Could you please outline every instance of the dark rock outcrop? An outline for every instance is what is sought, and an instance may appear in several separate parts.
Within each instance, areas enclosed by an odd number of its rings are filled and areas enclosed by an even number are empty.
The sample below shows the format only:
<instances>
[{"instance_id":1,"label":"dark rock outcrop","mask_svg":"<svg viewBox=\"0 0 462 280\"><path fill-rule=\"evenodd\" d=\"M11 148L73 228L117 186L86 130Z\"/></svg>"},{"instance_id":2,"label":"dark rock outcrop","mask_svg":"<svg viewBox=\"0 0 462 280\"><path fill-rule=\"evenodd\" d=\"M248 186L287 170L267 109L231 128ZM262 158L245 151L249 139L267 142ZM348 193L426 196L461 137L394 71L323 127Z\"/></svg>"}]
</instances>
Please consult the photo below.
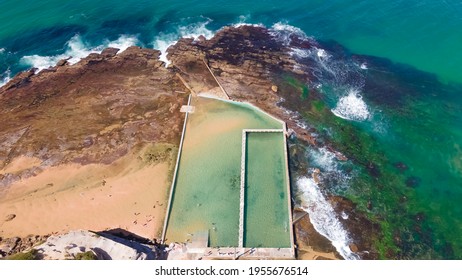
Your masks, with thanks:
<instances>
[{"instance_id":1,"label":"dark rock outcrop","mask_svg":"<svg viewBox=\"0 0 462 280\"><path fill-rule=\"evenodd\" d=\"M4 239L0 237L0 258L1 258L31 249L32 247L45 242L48 236L31 235L23 238L16 237L10 238L4 238Z\"/></svg>"}]
</instances>

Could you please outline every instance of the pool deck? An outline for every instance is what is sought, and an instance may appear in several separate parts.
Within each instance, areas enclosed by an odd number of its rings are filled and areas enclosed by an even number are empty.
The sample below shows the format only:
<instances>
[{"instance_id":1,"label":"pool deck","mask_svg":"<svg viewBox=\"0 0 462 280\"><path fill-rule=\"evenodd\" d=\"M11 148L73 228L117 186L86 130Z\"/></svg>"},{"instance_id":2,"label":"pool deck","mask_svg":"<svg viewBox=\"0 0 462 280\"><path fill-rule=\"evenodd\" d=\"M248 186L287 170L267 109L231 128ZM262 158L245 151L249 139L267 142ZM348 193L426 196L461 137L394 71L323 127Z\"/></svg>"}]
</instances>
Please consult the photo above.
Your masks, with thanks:
<instances>
[{"instance_id":1,"label":"pool deck","mask_svg":"<svg viewBox=\"0 0 462 280\"><path fill-rule=\"evenodd\" d=\"M226 247L215 248L209 247L192 247L187 244L181 244L177 243L169 248L168 260L294 260L294 250L291 248L248 248Z\"/></svg>"},{"instance_id":2,"label":"pool deck","mask_svg":"<svg viewBox=\"0 0 462 280\"><path fill-rule=\"evenodd\" d=\"M239 247L243 247L244 231L244 226L245 192L245 173L246 151L246 145L247 134L245 130L243 130L242 133L241 161L240 184L240 195L239 228L239 234L238 245Z\"/></svg>"}]
</instances>

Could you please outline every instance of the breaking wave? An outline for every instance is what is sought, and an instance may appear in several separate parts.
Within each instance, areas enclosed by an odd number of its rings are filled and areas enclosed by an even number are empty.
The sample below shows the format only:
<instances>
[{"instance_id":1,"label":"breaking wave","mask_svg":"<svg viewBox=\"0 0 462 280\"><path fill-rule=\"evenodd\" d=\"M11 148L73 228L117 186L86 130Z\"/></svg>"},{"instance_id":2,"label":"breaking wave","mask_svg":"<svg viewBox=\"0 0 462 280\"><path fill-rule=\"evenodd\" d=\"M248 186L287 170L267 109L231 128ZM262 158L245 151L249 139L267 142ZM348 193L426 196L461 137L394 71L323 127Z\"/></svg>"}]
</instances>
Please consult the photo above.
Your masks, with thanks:
<instances>
[{"instance_id":1,"label":"breaking wave","mask_svg":"<svg viewBox=\"0 0 462 280\"><path fill-rule=\"evenodd\" d=\"M310 149L309 153L310 155L310 161L316 166L322 169L323 172L328 172L337 171L338 169L338 162L334 153L331 152L324 147L323 147L319 149Z\"/></svg>"},{"instance_id":2,"label":"breaking wave","mask_svg":"<svg viewBox=\"0 0 462 280\"><path fill-rule=\"evenodd\" d=\"M260 27L264 27L266 26L261 23L249 23L247 22L251 19L251 15L240 15L238 18L238 19L237 23L232 24L232 26L237 28L243 26L249 26Z\"/></svg>"},{"instance_id":3,"label":"breaking wave","mask_svg":"<svg viewBox=\"0 0 462 280\"><path fill-rule=\"evenodd\" d=\"M31 55L22 57L19 63L36 68L40 71L56 65L59 60L70 58L68 61L70 64L74 64L90 54L90 53L99 52L108 47L118 48L123 51L130 46L137 45L139 42L135 36L127 35L122 35L117 39L113 41L107 40L98 46L90 46L82 40L81 36L77 34L72 37L66 44L66 49L64 53L52 56Z\"/></svg>"},{"instance_id":4,"label":"breaking wave","mask_svg":"<svg viewBox=\"0 0 462 280\"><path fill-rule=\"evenodd\" d=\"M336 153L329 150L325 147L317 149L317 148L310 149L307 154L310 162L313 166L319 168L321 172L318 177L324 184L328 191L332 193L341 194L348 190L350 186L350 181L352 177L352 171L346 172L344 171L344 167L351 164L351 163L343 161L339 161Z\"/></svg>"},{"instance_id":5,"label":"breaking wave","mask_svg":"<svg viewBox=\"0 0 462 280\"><path fill-rule=\"evenodd\" d=\"M8 83L9 80L11 80L11 72L10 68L8 68L2 73L0 73L0 87L1 87L7 83ZM0 57L0 63L3 63L3 56L6 52L6 49L4 48L0 48L0 55L2 55L2 57Z\"/></svg>"},{"instance_id":6,"label":"breaking wave","mask_svg":"<svg viewBox=\"0 0 462 280\"><path fill-rule=\"evenodd\" d=\"M292 42L293 38L294 35L302 39L307 39L309 38L300 28L290 25L285 22L276 22L269 30L270 34L275 38L286 45L286 46L290 46Z\"/></svg>"},{"instance_id":7,"label":"breaking wave","mask_svg":"<svg viewBox=\"0 0 462 280\"><path fill-rule=\"evenodd\" d=\"M1 75L0 76L0 87L1 87L7 83L11 80L11 70L7 69L9 70L7 70Z\"/></svg>"},{"instance_id":8,"label":"breaking wave","mask_svg":"<svg viewBox=\"0 0 462 280\"><path fill-rule=\"evenodd\" d=\"M153 47L158 50L161 51L160 60L164 62L167 66L171 63L167 58L167 50L170 46L175 44L180 38L191 38L196 39L201 35L208 39L212 38L214 36L214 32L206 27L211 21L211 19L206 19L205 21L193 23L185 25L181 25L177 27L175 31L170 33L161 33L154 39L153 43Z\"/></svg>"},{"instance_id":9,"label":"breaking wave","mask_svg":"<svg viewBox=\"0 0 462 280\"><path fill-rule=\"evenodd\" d=\"M298 196L301 203L300 207L309 214L310 220L317 232L324 236L331 241L332 244L343 258L349 260L354 260L359 259L359 256L353 253L349 247L351 240L347 232L339 220L336 213L319 188L313 178L302 177L297 180Z\"/></svg>"},{"instance_id":10,"label":"breaking wave","mask_svg":"<svg viewBox=\"0 0 462 280\"><path fill-rule=\"evenodd\" d=\"M360 94L360 89L364 88L364 83L365 79L362 72L367 69L366 61L359 65L351 60L345 58L344 56L333 53L321 47L319 43L312 38L307 36L301 29L282 22L278 22L271 27L270 32L275 39L281 42L289 49L289 53L298 63L297 67L310 74L314 79L307 81L312 87L320 88L320 85L327 85L328 91L319 90L325 95L325 99L334 107L331 111L337 116L347 120L362 121L370 119L371 113L367 105ZM300 41L308 42L308 44L300 44ZM348 90L345 96L345 90Z\"/></svg>"},{"instance_id":11,"label":"breaking wave","mask_svg":"<svg viewBox=\"0 0 462 280\"><path fill-rule=\"evenodd\" d=\"M331 110L335 115L341 118L349 120L359 121L363 121L369 119L371 114L370 113L367 105L364 101L358 90L350 89L347 95L340 98L335 108Z\"/></svg>"}]
</instances>

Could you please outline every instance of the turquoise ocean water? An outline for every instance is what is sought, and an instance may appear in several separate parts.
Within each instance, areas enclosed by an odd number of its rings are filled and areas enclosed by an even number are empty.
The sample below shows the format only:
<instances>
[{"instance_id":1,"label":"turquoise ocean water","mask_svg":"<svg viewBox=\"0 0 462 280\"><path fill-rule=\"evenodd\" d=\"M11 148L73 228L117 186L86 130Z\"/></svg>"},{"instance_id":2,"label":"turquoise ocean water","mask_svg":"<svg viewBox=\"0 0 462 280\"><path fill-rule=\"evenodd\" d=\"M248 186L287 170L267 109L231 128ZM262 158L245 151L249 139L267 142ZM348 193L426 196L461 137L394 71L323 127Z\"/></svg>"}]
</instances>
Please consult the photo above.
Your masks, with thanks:
<instances>
[{"instance_id":1,"label":"turquoise ocean water","mask_svg":"<svg viewBox=\"0 0 462 280\"><path fill-rule=\"evenodd\" d=\"M341 179L328 181L320 193L310 178L301 178L297 184L307 203L321 203L328 193L341 194L353 200L368 214L370 219L380 224L384 235L373 243L382 258L453 258L462 259L462 63L462 2L429 0L325 1L238 1L131 1L62 1L52 0L34 1L0 0L0 83L4 83L17 72L31 67L44 68L54 64L61 58L72 56L74 62L91 52L109 46L124 48L133 44L163 50L181 36L195 36L202 34L208 37L225 25L244 23L261 24L280 32L295 32L315 39L323 46L311 58L301 52L300 61L316 59L318 68L312 71L318 78L315 85L307 82L307 87L319 88L327 115L317 122L307 114L304 120L320 132L320 137L335 143L335 148L351 158L347 163L338 162L326 149L313 149L306 153L313 166ZM355 258L344 246L353 235L336 226L335 215L327 205L320 207L325 216L312 215L313 222L332 221L332 227L317 228L331 240L345 257Z\"/></svg>"}]
</instances>

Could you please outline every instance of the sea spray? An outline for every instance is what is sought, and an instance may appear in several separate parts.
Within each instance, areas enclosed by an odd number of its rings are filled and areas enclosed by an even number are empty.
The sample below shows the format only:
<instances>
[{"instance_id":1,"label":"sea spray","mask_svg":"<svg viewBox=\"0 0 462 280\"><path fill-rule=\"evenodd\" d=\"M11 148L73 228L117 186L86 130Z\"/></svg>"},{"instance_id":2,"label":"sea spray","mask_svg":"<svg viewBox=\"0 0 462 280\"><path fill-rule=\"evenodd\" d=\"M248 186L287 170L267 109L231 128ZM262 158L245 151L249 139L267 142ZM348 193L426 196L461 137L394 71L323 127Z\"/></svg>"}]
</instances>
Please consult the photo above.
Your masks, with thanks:
<instances>
[{"instance_id":1,"label":"sea spray","mask_svg":"<svg viewBox=\"0 0 462 280\"><path fill-rule=\"evenodd\" d=\"M371 115L368 109L367 105L360 94L358 90L354 89L350 89L345 96L341 97L338 102L335 108L331 110L335 115L344 119L358 121L363 121L369 119Z\"/></svg>"},{"instance_id":2,"label":"sea spray","mask_svg":"<svg viewBox=\"0 0 462 280\"><path fill-rule=\"evenodd\" d=\"M11 81L11 71L9 67L2 73L0 73L0 87L6 84L10 79ZM5 54L7 53L5 48L0 48L0 65L2 65L4 60L6 61L6 58L4 58Z\"/></svg>"},{"instance_id":3,"label":"sea spray","mask_svg":"<svg viewBox=\"0 0 462 280\"><path fill-rule=\"evenodd\" d=\"M290 55L298 62L297 67L302 70L309 73L317 79L306 81L308 87L319 89L327 103L332 107L331 112L335 115L346 120L361 121L372 120L372 114L370 109L360 94L365 82L364 70L367 70L367 62L362 62L358 67L358 63L323 48L314 39L309 37L300 29L282 22L278 22L271 27L270 32L274 38L288 47ZM300 41L310 41L309 47L304 48L294 43ZM380 129L383 125L379 124L375 126ZM294 40L295 36L299 39Z\"/></svg>"},{"instance_id":4,"label":"sea spray","mask_svg":"<svg viewBox=\"0 0 462 280\"><path fill-rule=\"evenodd\" d=\"M290 25L286 22L276 22L269 30L270 34L277 40L283 43L285 44L283 45L289 46L292 44L293 36L297 36L300 39L304 40L308 40L309 38L300 28Z\"/></svg>"},{"instance_id":5,"label":"sea spray","mask_svg":"<svg viewBox=\"0 0 462 280\"><path fill-rule=\"evenodd\" d=\"M309 153L311 162L316 166L322 169L323 172L327 172L338 171L338 162L336 161L336 157L334 153L326 149L328 148L322 147L324 148L316 149L310 149L308 153Z\"/></svg>"},{"instance_id":6,"label":"sea spray","mask_svg":"<svg viewBox=\"0 0 462 280\"><path fill-rule=\"evenodd\" d=\"M160 58L159 56L160 61L163 61L167 67L170 63L170 62L167 58L167 48L176 43L178 39L176 35L174 34L162 34L162 33L154 40L153 44L154 48L160 51L161 53Z\"/></svg>"},{"instance_id":7,"label":"sea spray","mask_svg":"<svg viewBox=\"0 0 462 280\"><path fill-rule=\"evenodd\" d=\"M40 71L49 67L55 66L58 61L62 59L66 59L70 58L68 61L71 65L76 63L93 52L99 52L108 47L118 48L123 51L130 46L139 44L138 40L135 36L127 35L122 35L117 39L113 41L105 40L104 43L98 46L90 46L82 39L80 35L76 34L66 43L66 49L64 53L59 54L52 56L30 55L22 57L20 61L23 64L36 68Z\"/></svg>"},{"instance_id":8,"label":"sea spray","mask_svg":"<svg viewBox=\"0 0 462 280\"><path fill-rule=\"evenodd\" d=\"M122 52L131 46L140 45L140 43L137 37L132 35L128 35L124 34L126 35L122 35L117 39L113 41L106 40L104 41L103 46L97 47L99 48L104 47L102 48L109 47L116 48L120 49L119 52Z\"/></svg>"},{"instance_id":9,"label":"sea spray","mask_svg":"<svg viewBox=\"0 0 462 280\"><path fill-rule=\"evenodd\" d=\"M311 74L311 76L317 78L306 81L313 87L317 87L317 85L327 85L335 89L333 93L338 94L337 90L343 91L344 89L353 87L359 89L363 88L365 79L363 73L367 67L364 62L359 68L353 60L347 59L343 56L329 50L324 47L312 37L308 36L299 28L283 22L278 22L269 29L269 32L275 40L281 43L288 48L288 53L299 63L298 67L304 71Z\"/></svg>"},{"instance_id":10,"label":"sea spray","mask_svg":"<svg viewBox=\"0 0 462 280\"><path fill-rule=\"evenodd\" d=\"M0 76L0 87L1 87L7 83L11 80L11 71L12 70L8 69L1 75Z\"/></svg>"},{"instance_id":11,"label":"sea spray","mask_svg":"<svg viewBox=\"0 0 462 280\"><path fill-rule=\"evenodd\" d=\"M314 179L305 177L300 177L296 182L298 190L298 198L300 201L300 207L309 214L310 220L317 232L329 239L340 255L347 260L352 260L359 259L359 256L353 253L349 247L351 240L347 232L339 220L334 210L320 190Z\"/></svg>"},{"instance_id":12,"label":"sea spray","mask_svg":"<svg viewBox=\"0 0 462 280\"><path fill-rule=\"evenodd\" d=\"M249 23L250 18L251 20L251 15L249 14L245 15L240 15L238 18L238 19L237 23L232 24L232 26L237 28L243 26L248 26L261 27L265 28L265 26L261 23Z\"/></svg>"},{"instance_id":13,"label":"sea spray","mask_svg":"<svg viewBox=\"0 0 462 280\"><path fill-rule=\"evenodd\" d=\"M308 37L301 29L282 22L277 22L269 31L273 38L281 43L288 48L288 52L297 62L297 68L307 73L310 73L311 78L306 81L307 87L318 89L323 96L324 101L332 107L331 112L337 116L346 120L363 121L371 119L372 115L366 103L360 94L361 90L364 88L365 78L363 72L367 67L364 61L359 68L357 63L338 54L330 51L324 48L312 38ZM300 44L299 41L310 42L307 44Z\"/></svg>"},{"instance_id":14,"label":"sea spray","mask_svg":"<svg viewBox=\"0 0 462 280\"><path fill-rule=\"evenodd\" d=\"M308 150L307 155L309 159L310 164L315 167L319 168L322 173L318 176L321 181L325 184L326 188L330 193L334 193L340 195L349 189L352 176L352 171L347 172L342 169L350 169L345 167L352 164L349 161L341 162L337 159L338 155L334 152L329 150L325 147L317 149L313 148Z\"/></svg>"}]
</instances>

